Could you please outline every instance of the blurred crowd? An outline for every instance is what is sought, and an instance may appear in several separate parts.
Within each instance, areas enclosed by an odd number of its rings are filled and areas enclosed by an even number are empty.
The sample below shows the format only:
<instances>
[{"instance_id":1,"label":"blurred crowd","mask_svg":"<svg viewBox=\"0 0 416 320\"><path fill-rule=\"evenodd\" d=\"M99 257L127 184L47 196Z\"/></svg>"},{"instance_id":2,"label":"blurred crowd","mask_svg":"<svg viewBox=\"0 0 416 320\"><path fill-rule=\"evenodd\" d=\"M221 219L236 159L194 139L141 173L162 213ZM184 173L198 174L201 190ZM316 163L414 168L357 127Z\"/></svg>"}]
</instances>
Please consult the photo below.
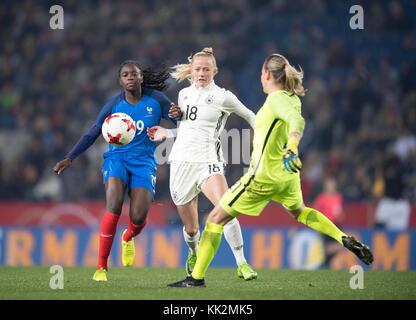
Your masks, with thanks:
<instances>
[{"instance_id":1,"label":"blurred crowd","mask_svg":"<svg viewBox=\"0 0 416 320\"><path fill-rule=\"evenodd\" d=\"M64 30L50 30L49 2L23 0L19 1L3 1L0 5L1 36L0 71L0 200L69 200L104 199L101 171L102 153L107 148L102 138L75 161L70 169L59 177L51 170L56 161L61 160L93 122L103 104L119 90L117 69L124 59L138 59L144 66L165 64L169 66L186 61L186 57L206 46L213 47L219 67L216 83L231 90L255 113L264 101L260 80L260 68L267 53L278 52L284 54L292 64L301 66L305 73L305 88L309 89L302 102L306 126L300 150L304 165L302 176L306 201L312 201L320 191L325 178L333 176L345 201L366 201L383 197L390 192L396 197L416 201L416 56L416 3L412 1L360 1L356 2L323 0L273 1L226 0L172 1L64 1ZM169 166L161 165L158 172L157 199L169 199ZM360 3L364 9L364 30L351 30L349 7ZM229 165L227 176L231 184L243 173L244 165ZM178 92L182 87L170 80L167 95L176 102ZM247 127L240 118L230 117L226 128Z\"/></svg>"}]
</instances>

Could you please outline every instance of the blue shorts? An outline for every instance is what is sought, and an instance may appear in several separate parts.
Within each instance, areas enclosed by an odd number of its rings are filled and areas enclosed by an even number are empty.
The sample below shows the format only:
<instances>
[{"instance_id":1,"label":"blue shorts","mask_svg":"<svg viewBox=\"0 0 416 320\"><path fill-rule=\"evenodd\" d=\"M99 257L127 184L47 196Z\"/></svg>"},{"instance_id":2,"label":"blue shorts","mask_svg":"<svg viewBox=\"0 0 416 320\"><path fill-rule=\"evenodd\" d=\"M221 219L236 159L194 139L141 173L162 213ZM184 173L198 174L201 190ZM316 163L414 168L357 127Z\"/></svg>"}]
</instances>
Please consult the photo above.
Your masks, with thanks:
<instances>
[{"instance_id":1,"label":"blue shorts","mask_svg":"<svg viewBox=\"0 0 416 320\"><path fill-rule=\"evenodd\" d=\"M144 188L148 190L152 195L153 198L155 194L156 174L156 167L153 166L147 163L142 163L127 161L121 158L108 158L110 157L104 159L104 162L102 168L103 180L104 184L110 177L116 177L120 179L129 189L136 188Z\"/></svg>"}]
</instances>

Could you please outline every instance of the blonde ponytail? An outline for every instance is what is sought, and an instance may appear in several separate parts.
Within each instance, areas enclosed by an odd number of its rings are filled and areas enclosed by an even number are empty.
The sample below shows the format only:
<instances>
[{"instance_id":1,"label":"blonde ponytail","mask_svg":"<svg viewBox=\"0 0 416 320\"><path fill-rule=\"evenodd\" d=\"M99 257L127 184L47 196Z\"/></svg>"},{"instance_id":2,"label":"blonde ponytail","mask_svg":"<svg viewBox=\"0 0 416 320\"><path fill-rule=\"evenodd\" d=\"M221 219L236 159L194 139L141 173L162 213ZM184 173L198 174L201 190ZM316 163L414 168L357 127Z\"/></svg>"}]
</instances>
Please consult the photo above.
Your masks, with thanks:
<instances>
[{"instance_id":1,"label":"blonde ponytail","mask_svg":"<svg viewBox=\"0 0 416 320\"><path fill-rule=\"evenodd\" d=\"M279 54L273 54L265 59L264 67L271 72L276 83L280 83L284 86L284 90L288 92L294 93L299 96L305 96L305 90L302 83L304 74L302 68L300 68L300 71L293 67L285 57Z\"/></svg>"},{"instance_id":2,"label":"blonde ponytail","mask_svg":"<svg viewBox=\"0 0 416 320\"><path fill-rule=\"evenodd\" d=\"M304 96L305 94L305 90L302 84L304 74L302 69L301 67L299 71L287 62L284 69L286 81L285 79L285 90L289 92L293 92L297 95L300 96Z\"/></svg>"},{"instance_id":3,"label":"blonde ponytail","mask_svg":"<svg viewBox=\"0 0 416 320\"><path fill-rule=\"evenodd\" d=\"M178 64L172 67L172 69L171 76L179 82L181 82L187 79L189 80L191 77L191 62L190 62L186 64ZM190 58L192 57L188 57L188 60L192 59Z\"/></svg>"},{"instance_id":4,"label":"blonde ponytail","mask_svg":"<svg viewBox=\"0 0 416 320\"><path fill-rule=\"evenodd\" d=\"M179 82L181 82L187 79L191 82L191 77L192 63L194 58L198 56L200 56L211 57L213 62L214 68L217 68L216 61L216 60L213 54L213 49L210 47L205 47L203 50L192 55L187 58L188 62L189 63L182 64L178 64L172 67L172 69L171 76Z\"/></svg>"}]
</instances>

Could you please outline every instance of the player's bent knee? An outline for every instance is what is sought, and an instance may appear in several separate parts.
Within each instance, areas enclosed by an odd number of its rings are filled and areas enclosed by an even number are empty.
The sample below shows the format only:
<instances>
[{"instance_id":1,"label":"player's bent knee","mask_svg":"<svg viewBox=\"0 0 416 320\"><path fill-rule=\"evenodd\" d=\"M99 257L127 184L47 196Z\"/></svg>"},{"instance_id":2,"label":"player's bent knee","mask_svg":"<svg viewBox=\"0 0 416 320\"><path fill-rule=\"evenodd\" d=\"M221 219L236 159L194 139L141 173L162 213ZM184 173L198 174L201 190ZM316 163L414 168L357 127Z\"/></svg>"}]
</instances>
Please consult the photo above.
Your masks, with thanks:
<instances>
[{"instance_id":1,"label":"player's bent knee","mask_svg":"<svg viewBox=\"0 0 416 320\"><path fill-rule=\"evenodd\" d=\"M130 218L133 224L137 225L141 225L146 221L148 210L141 210L139 211L133 212L130 214Z\"/></svg>"},{"instance_id":2,"label":"player's bent knee","mask_svg":"<svg viewBox=\"0 0 416 320\"><path fill-rule=\"evenodd\" d=\"M122 205L123 205L122 201L118 201L110 200L108 201L107 202L107 209L108 211L118 215L120 215L122 210Z\"/></svg>"},{"instance_id":3,"label":"player's bent knee","mask_svg":"<svg viewBox=\"0 0 416 320\"><path fill-rule=\"evenodd\" d=\"M212 223L224 225L228 222L234 218L234 217L231 216L226 212L222 209L220 205L217 205L211 212L208 217L207 220L208 221L212 222Z\"/></svg>"}]
</instances>

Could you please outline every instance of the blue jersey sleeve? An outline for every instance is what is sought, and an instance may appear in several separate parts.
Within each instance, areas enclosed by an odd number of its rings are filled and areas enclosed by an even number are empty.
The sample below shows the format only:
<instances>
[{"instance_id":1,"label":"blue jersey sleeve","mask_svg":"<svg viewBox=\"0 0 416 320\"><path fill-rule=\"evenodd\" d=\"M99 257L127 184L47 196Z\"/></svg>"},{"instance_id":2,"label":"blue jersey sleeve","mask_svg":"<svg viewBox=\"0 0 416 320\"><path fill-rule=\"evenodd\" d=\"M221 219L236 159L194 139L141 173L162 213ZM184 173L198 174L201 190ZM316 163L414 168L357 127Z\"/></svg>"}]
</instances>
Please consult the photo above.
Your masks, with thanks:
<instances>
[{"instance_id":1,"label":"blue jersey sleeve","mask_svg":"<svg viewBox=\"0 0 416 320\"><path fill-rule=\"evenodd\" d=\"M101 132L101 127L99 127L95 124L94 124L87 133L83 135L79 141L76 144L67 155L66 158L73 160L81 154L91 146L96 140L100 134Z\"/></svg>"},{"instance_id":2,"label":"blue jersey sleeve","mask_svg":"<svg viewBox=\"0 0 416 320\"><path fill-rule=\"evenodd\" d=\"M76 158L90 147L96 140L99 136L101 132L101 128L104 121L107 116L111 114L113 108L120 100L123 94L119 94L111 99L111 100L104 105L96 119L95 123L89 130L86 134L84 134L67 155L66 157L72 160Z\"/></svg>"},{"instance_id":3,"label":"blue jersey sleeve","mask_svg":"<svg viewBox=\"0 0 416 320\"><path fill-rule=\"evenodd\" d=\"M173 119L168 116L170 107L171 107L172 102L165 94L160 91L159 91L152 89L146 89L146 93L159 102L161 110L162 116L164 119L172 121L175 125L177 125L177 121Z\"/></svg>"}]
</instances>

